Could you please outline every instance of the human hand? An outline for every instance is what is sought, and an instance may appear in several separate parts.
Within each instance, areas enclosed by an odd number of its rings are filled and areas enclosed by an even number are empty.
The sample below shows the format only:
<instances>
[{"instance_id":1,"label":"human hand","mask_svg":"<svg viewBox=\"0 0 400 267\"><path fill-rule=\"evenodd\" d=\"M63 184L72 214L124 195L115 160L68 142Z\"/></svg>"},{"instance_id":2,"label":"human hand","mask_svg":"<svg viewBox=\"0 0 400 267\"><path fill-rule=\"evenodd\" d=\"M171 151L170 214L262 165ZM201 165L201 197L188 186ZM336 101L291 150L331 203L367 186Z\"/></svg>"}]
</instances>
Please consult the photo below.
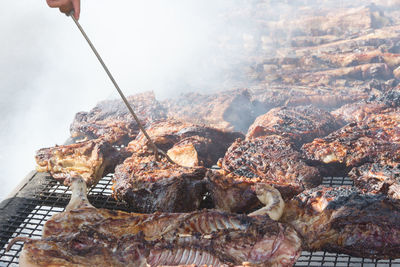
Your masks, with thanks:
<instances>
[{"instance_id":1,"label":"human hand","mask_svg":"<svg viewBox=\"0 0 400 267\"><path fill-rule=\"evenodd\" d=\"M49 7L55 8L59 8L61 12L67 14L68 16L73 9L74 11L74 16L78 21L80 14L80 0L46 0Z\"/></svg>"}]
</instances>

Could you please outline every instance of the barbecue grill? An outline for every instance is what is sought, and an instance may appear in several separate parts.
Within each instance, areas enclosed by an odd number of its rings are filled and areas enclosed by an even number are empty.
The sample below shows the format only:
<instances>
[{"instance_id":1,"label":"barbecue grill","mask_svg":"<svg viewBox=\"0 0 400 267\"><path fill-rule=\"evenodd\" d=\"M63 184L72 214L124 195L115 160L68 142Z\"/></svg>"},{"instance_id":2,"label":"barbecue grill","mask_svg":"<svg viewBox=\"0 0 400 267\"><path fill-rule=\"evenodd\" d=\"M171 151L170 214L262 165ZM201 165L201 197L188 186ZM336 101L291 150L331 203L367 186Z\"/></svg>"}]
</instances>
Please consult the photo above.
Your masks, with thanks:
<instances>
[{"instance_id":1,"label":"barbecue grill","mask_svg":"<svg viewBox=\"0 0 400 267\"><path fill-rule=\"evenodd\" d=\"M41 238L43 225L52 215L62 212L68 203L71 195L69 188L61 184L45 173L32 172L26 178L17 191L9 198L3 201L0 205L0 266L18 266L19 255L22 249L23 245L19 243L14 244L8 252L4 251L10 241L16 236L35 238ZM312 252L304 251L295 266L383 266L400 266L400 259L392 260L376 260L364 258L357 258L342 254L337 254L325 252ZM116 210L128 211L130 209L123 203L115 201L111 195L112 178L114 174L109 174L101 179L98 184L90 188L88 194L88 199L95 207ZM323 184L329 186L352 185L352 181L345 177L324 177Z\"/></svg>"},{"instance_id":2,"label":"barbecue grill","mask_svg":"<svg viewBox=\"0 0 400 267\"><path fill-rule=\"evenodd\" d=\"M9 198L0 203L0 267L5 266L18 266L19 255L23 247L22 243L16 243L12 245L10 250L6 252L6 249L11 240L16 237L40 238L42 234L42 230L46 221L50 219L52 215L63 212L70 199L71 191L65 186L53 179L49 174L43 173L31 172L17 189ZM307 251L303 251L295 266L400 266L400 259L392 260L377 260L353 257L343 254L330 253L323 251L311 252ZM112 192L111 188L112 184L113 174L109 174L104 177L94 186L89 189L88 196L89 201L97 208L104 208L114 210L130 211L129 207L124 203L116 201L112 196ZM346 177L325 177L322 184L328 186L353 185L353 181ZM84 35L119 92L126 103L127 101L120 91L119 87L77 21L73 18L75 22ZM373 75L381 74L377 70L378 66L371 66L371 78L376 77ZM349 77L355 76L360 70L356 69L354 73L347 69ZM267 60L262 70L273 64L272 59L269 65ZM392 76L386 77L384 72L381 76L386 79ZM393 40L398 41L397 35ZM296 44L301 48L302 44ZM370 63L377 63L372 60ZM263 73L266 75L270 73Z\"/></svg>"}]
</instances>

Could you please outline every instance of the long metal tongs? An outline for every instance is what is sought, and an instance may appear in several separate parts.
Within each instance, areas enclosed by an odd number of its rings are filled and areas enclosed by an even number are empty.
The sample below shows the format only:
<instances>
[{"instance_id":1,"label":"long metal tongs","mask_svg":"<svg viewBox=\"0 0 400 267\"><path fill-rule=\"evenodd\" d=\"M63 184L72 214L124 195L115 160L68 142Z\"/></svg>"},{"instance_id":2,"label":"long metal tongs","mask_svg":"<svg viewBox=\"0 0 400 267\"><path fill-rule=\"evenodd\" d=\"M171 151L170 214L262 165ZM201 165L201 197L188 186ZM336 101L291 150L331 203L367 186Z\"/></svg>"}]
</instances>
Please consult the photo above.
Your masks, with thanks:
<instances>
[{"instance_id":1,"label":"long metal tongs","mask_svg":"<svg viewBox=\"0 0 400 267\"><path fill-rule=\"evenodd\" d=\"M134 111L112 75L94 46L83 29L80 24L73 15L74 13L72 10L69 15L73 20L76 25L86 40L99 61L103 67L108 76L114 85L125 104L137 123L140 129L143 133L149 142L153 150L156 160L159 161L159 157L158 153L160 153L164 156L166 157L169 162L174 163L170 157L163 151L157 147L148 134L142 125Z\"/></svg>"}]
</instances>

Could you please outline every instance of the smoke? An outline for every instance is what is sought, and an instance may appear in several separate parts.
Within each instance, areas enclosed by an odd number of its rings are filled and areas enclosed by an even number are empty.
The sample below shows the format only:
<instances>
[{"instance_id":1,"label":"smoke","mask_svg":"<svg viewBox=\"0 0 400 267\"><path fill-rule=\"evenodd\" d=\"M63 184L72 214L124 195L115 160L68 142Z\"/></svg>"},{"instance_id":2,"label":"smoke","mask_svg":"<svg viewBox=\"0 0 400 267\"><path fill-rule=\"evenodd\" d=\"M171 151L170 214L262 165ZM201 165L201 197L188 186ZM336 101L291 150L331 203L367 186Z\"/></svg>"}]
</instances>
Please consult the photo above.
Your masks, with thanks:
<instances>
[{"instance_id":1,"label":"smoke","mask_svg":"<svg viewBox=\"0 0 400 267\"><path fill-rule=\"evenodd\" d=\"M82 0L82 13L80 22L91 39L126 95L153 90L158 99L176 96L181 93L197 91L205 93L229 88L250 86L253 79L248 73L256 53L261 53L266 57L274 53L273 48L284 44L274 42L274 35L283 34L274 31L265 24L249 19L261 13L272 21L278 21L283 17L295 16L297 8L283 1L267 1L264 9L256 11L249 9L250 4L258 0L165 0L137 1ZM2 37L0 44L0 143L0 179L3 185L0 189L0 199L5 197L35 165L34 156L37 149L63 143L69 137L69 126L76 112L90 110L98 101L118 97L111 83L72 20L54 9L48 8L44 1L19 0L4 2L0 14L0 30Z\"/></svg>"},{"instance_id":2,"label":"smoke","mask_svg":"<svg viewBox=\"0 0 400 267\"><path fill-rule=\"evenodd\" d=\"M55 10L49 9L44 0L38 1L21 0L4 3L0 15L0 30L2 37L0 44L0 112L2 119L0 123L0 179L3 185L0 189L0 199L4 198L35 166L34 156L37 149L63 143L69 137L69 126L76 112L91 109L98 101L117 97L115 90L72 20ZM181 93L194 91L207 92L218 90L235 85L225 83L232 70L232 65L239 64L240 60L218 47L224 37L227 44L235 48L238 36L229 37L233 30L248 27L246 24L229 22L222 14L233 8L241 8L243 4L234 6L231 1L199 1L191 0L185 1L171 0L135 1L121 0L112 2L104 0L82 0L82 14L80 22L95 45L126 95L152 90L156 93L157 98L173 97Z\"/></svg>"}]
</instances>

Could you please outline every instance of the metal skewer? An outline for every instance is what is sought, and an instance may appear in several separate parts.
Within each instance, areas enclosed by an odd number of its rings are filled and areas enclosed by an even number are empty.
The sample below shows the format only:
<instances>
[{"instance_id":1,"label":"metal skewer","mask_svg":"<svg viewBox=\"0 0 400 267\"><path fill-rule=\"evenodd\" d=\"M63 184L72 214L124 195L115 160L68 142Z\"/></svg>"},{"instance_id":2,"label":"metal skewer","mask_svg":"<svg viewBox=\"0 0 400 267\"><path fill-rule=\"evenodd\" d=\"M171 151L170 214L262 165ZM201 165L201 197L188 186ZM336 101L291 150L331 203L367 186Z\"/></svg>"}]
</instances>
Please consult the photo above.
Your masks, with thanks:
<instances>
[{"instance_id":1,"label":"metal skewer","mask_svg":"<svg viewBox=\"0 0 400 267\"><path fill-rule=\"evenodd\" d=\"M73 15L74 11L71 11L69 15L73 20L76 25L84 37L94 53L106 72L108 76L114 85L131 114L134 118L138 125L138 126L145 136L149 142L152 148L155 155L156 160L159 161L159 157L158 153L160 153L164 156L166 157L169 162L174 163L170 157L163 151L156 146L142 125L134 111L117 83L109 70L105 64L101 57L83 29L80 24Z\"/></svg>"}]
</instances>

